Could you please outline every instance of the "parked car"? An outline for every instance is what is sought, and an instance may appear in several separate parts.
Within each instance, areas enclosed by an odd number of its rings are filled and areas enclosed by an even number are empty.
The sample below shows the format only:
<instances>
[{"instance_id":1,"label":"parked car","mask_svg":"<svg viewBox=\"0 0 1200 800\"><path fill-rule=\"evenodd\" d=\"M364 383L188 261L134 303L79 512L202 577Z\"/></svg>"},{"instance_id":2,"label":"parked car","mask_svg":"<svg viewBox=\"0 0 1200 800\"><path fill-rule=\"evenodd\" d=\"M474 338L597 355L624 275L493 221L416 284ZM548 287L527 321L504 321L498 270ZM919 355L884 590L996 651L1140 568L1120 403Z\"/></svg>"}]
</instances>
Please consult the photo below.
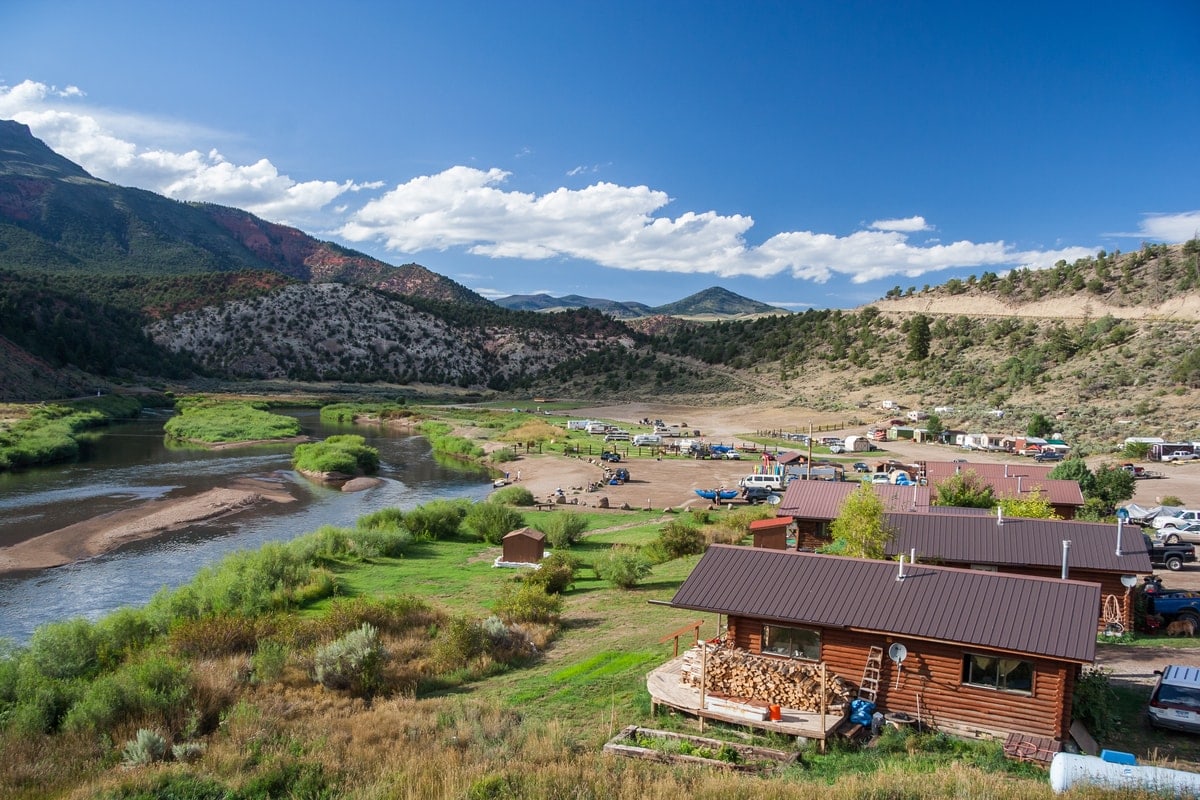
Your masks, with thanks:
<instances>
[{"instance_id":1,"label":"parked car","mask_svg":"<svg viewBox=\"0 0 1200 800\"><path fill-rule=\"evenodd\" d=\"M1176 544L1182 542L1193 544L1200 544L1200 521L1192 521L1169 527L1163 527L1158 534L1164 544Z\"/></svg>"},{"instance_id":2,"label":"parked car","mask_svg":"<svg viewBox=\"0 0 1200 800\"><path fill-rule=\"evenodd\" d=\"M738 460L741 458L741 454L736 450L731 449L724 452L721 456L725 459L732 460Z\"/></svg>"},{"instance_id":3,"label":"parked car","mask_svg":"<svg viewBox=\"0 0 1200 800\"><path fill-rule=\"evenodd\" d=\"M885 484L890 483L890 477L885 473L875 473L870 476L870 481L873 483Z\"/></svg>"},{"instance_id":4,"label":"parked car","mask_svg":"<svg viewBox=\"0 0 1200 800\"><path fill-rule=\"evenodd\" d=\"M601 460L614 463L620 462L621 458L620 454L616 452L604 451L600 455Z\"/></svg>"},{"instance_id":5,"label":"parked car","mask_svg":"<svg viewBox=\"0 0 1200 800\"><path fill-rule=\"evenodd\" d=\"M868 464L862 461L853 463L853 468L856 472L863 473L869 473L871 470Z\"/></svg>"},{"instance_id":6,"label":"parked car","mask_svg":"<svg viewBox=\"0 0 1200 800\"><path fill-rule=\"evenodd\" d=\"M1034 455L1034 461L1039 462L1062 461L1064 456L1060 453L1052 450L1044 450Z\"/></svg>"},{"instance_id":7,"label":"parked car","mask_svg":"<svg viewBox=\"0 0 1200 800\"><path fill-rule=\"evenodd\" d=\"M841 454L846 452L844 445L833 444L829 446L829 452L832 454Z\"/></svg>"},{"instance_id":8,"label":"parked car","mask_svg":"<svg viewBox=\"0 0 1200 800\"><path fill-rule=\"evenodd\" d=\"M1148 717L1152 726L1200 734L1200 667L1183 665L1168 665L1162 671L1156 670L1158 678L1148 704Z\"/></svg>"},{"instance_id":9,"label":"parked car","mask_svg":"<svg viewBox=\"0 0 1200 800\"><path fill-rule=\"evenodd\" d=\"M755 505L764 502L775 504L779 502L780 496L776 492L769 488L764 486L747 486L742 489L742 496L748 504Z\"/></svg>"}]
</instances>

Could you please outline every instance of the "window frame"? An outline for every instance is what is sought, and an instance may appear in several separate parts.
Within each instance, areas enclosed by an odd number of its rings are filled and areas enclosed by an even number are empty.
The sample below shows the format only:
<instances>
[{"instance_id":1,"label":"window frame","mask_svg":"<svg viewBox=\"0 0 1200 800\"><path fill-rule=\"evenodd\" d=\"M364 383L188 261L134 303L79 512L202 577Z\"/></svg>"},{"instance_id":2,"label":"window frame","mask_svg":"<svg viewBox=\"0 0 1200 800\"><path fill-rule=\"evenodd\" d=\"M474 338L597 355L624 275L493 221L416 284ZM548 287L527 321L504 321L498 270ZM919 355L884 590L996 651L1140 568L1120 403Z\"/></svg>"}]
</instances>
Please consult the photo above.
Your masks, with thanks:
<instances>
[{"instance_id":1,"label":"window frame","mask_svg":"<svg viewBox=\"0 0 1200 800\"><path fill-rule=\"evenodd\" d=\"M961 686L1033 698L1036 673L1033 660L1021 658L1009 658L996 654L972 652L963 652L960 680ZM1002 684L1002 677L999 671L999 665L1002 660L1013 660L1019 662L1005 675L1010 675L1023 665L1028 669L1028 688L1011 688ZM975 666L975 659L991 659L994 663L994 683L984 683L971 679L976 677ZM979 667L984 671L992 671L992 665Z\"/></svg>"},{"instance_id":2,"label":"window frame","mask_svg":"<svg viewBox=\"0 0 1200 800\"><path fill-rule=\"evenodd\" d=\"M761 627L760 654L770 656L810 662L819 662L821 658L822 636L819 629L773 624L764 622ZM767 649L768 643L776 638L769 635L769 630L793 632L807 635L815 639L815 655L810 656L806 653L812 648L806 646L801 642L797 651L792 640L788 639L790 652L778 652Z\"/></svg>"}]
</instances>

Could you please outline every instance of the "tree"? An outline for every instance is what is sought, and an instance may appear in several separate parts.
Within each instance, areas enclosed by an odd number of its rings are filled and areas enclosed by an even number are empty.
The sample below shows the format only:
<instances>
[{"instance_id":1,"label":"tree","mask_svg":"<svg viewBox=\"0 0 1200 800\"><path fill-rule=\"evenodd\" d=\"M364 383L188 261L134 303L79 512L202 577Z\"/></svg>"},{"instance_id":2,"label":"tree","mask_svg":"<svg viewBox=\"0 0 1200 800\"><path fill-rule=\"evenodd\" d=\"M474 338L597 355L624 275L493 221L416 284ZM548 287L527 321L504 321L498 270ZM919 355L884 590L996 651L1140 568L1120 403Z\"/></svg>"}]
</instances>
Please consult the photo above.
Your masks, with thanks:
<instances>
[{"instance_id":1,"label":"tree","mask_svg":"<svg viewBox=\"0 0 1200 800\"><path fill-rule=\"evenodd\" d=\"M864 483L847 497L840 514L831 525L832 543L821 551L854 557L880 559L884 557L886 543L892 535L885 525L885 505L870 484Z\"/></svg>"},{"instance_id":2,"label":"tree","mask_svg":"<svg viewBox=\"0 0 1200 800\"><path fill-rule=\"evenodd\" d=\"M997 504L992 487L973 470L967 470L951 476L935 486L935 494L934 505L973 508L992 508Z\"/></svg>"},{"instance_id":3,"label":"tree","mask_svg":"<svg viewBox=\"0 0 1200 800\"><path fill-rule=\"evenodd\" d=\"M1088 497L1097 499L1104 503L1106 510L1106 515L1112 515L1119 504L1132 498L1135 491L1135 479L1131 473L1119 466L1112 464L1103 464L1093 474L1093 485Z\"/></svg>"},{"instance_id":4,"label":"tree","mask_svg":"<svg viewBox=\"0 0 1200 800\"><path fill-rule=\"evenodd\" d=\"M1058 480L1072 480L1076 481L1085 497L1089 496L1094 484L1094 475L1081 458L1071 458L1060 463L1048 474L1048 478Z\"/></svg>"},{"instance_id":5,"label":"tree","mask_svg":"<svg viewBox=\"0 0 1200 800\"><path fill-rule=\"evenodd\" d=\"M934 438L938 438L945 431L945 427L939 415L931 413L927 418L925 427L929 435Z\"/></svg>"},{"instance_id":6,"label":"tree","mask_svg":"<svg viewBox=\"0 0 1200 800\"><path fill-rule=\"evenodd\" d=\"M1035 413L1030 420L1026 432L1027 436L1044 438L1052 433L1054 429L1053 423L1041 413Z\"/></svg>"},{"instance_id":7,"label":"tree","mask_svg":"<svg viewBox=\"0 0 1200 800\"><path fill-rule=\"evenodd\" d=\"M1046 497L1039 490L1035 491L1024 497L1013 497L1001 498L998 503L1005 516L1038 519L1062 519L1054 511Z\"/></svg>"},{"instance_id":8,"label":"tree","mask_svg":"<svg viewBox=\"0 0 1200 800\"><path fill-rule=\"evenodd\" d=\"M929 355L931 336L929 318L922 314L918 314L910 320L907 339L909 350L908 356L910 360L919 361L925 360Z\"/></svg>"}]
</instances>

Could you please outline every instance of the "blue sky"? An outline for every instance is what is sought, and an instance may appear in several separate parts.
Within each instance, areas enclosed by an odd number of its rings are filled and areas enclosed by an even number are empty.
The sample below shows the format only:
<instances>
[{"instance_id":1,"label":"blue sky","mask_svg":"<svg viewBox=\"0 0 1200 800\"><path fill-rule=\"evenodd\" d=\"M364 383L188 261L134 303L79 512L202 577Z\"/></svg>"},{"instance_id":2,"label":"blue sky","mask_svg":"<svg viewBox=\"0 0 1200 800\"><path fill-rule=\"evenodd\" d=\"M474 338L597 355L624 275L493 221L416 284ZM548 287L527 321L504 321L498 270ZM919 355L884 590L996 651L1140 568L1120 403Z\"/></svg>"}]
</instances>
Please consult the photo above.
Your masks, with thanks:
<instances>
[{"instance_id":1,"label":"blue sky","mask_svg":"<svg viewBox=\"0 0 1200 800\"><path fill-rule=\"evenodd\" d=\"M0 7L0 119L14 119L98 177L174 197L236 206L398 264L416 261L487 296L541 292L667 303L714 284L788 309L852 307L904 288L1106 251L1136 249L1144 241L1184 241L1200 232L1200 2L1143 3L627 2L211 2L6 0Z\"/></svg>"}]
</instances>

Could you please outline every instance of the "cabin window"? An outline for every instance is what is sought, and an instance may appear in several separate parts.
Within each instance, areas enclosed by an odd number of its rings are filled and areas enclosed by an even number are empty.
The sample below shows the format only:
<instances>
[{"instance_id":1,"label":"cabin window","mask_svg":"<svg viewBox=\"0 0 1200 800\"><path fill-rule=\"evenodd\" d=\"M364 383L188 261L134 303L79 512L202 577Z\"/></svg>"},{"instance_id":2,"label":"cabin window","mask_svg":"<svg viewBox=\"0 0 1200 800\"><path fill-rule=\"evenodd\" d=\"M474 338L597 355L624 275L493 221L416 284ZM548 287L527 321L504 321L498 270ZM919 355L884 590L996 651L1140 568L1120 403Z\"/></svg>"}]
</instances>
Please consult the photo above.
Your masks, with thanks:
<instances>
[{"instance_id":1,"label":"cabin window","mask_svg":"<svg viewBox=\"0 0 1200 800\"><path fill-rule=\"evenodd\" d=\"M776 655L815 661L820 659L820 632L806 629L769 625L763 625L761 653L771 655Z\"/></svg>"},{"instance_id":2,"label":"cabin window","mask_svg":"<svg viewBox=\"0 0 1200 800\"><path fill-rule=\"evenodd\" d=\"M1019 659L969 653L964 655L963 666L963 683L971 686L1023 694L1032 694L1033 678L1033 667L1031 662Z\"/></svg>"}]
</instances>

